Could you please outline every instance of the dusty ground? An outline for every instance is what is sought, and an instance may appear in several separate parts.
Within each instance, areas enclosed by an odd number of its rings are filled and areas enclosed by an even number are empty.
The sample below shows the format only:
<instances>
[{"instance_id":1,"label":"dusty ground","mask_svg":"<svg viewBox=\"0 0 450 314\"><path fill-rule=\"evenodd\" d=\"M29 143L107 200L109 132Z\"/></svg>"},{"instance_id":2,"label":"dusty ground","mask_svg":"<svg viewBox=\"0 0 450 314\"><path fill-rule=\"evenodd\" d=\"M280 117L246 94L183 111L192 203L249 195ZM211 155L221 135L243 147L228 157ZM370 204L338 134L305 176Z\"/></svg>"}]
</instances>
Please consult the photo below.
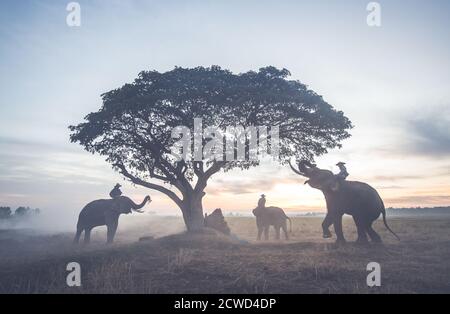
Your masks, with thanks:
<instances>
[{"instance_id":1,"label":"dusty ground","mask_svg":"<svg viewBox=\"0 0 450 314\"><path fill-rule=\"evenodd\" d=\"M135 224L132 229L119 227L116 244L106 247L103 243L106 237L103 229L99 228L92 234L93 242L89 247L71 245L72 233L46 235L30 230L0 230L0 293L238 293L450 293L450 218L391 218L390 224L403 240L399 242L387 232L380 221L374 226L386 243L382 246L359 247L351 243L344 247L334 247L334 240L321 239L321 218L294 218L291 240L278 242L258 243L254 241L256 231L254 218L225 218L238 241L208 233L194 236L177 235L165 236L170 233L179 232L184 228L179 218L155 218ZM67 262L80 262L82 271L82 287L70 288L66 286ZM382 287L368 288L366 284L366 265L370 262L381 263ZM344 223L347 240L354 242L356 235L352 220L346 219ZM156 240L137 241L142 236L155 236Z\"/></svg>"}]
</instances>

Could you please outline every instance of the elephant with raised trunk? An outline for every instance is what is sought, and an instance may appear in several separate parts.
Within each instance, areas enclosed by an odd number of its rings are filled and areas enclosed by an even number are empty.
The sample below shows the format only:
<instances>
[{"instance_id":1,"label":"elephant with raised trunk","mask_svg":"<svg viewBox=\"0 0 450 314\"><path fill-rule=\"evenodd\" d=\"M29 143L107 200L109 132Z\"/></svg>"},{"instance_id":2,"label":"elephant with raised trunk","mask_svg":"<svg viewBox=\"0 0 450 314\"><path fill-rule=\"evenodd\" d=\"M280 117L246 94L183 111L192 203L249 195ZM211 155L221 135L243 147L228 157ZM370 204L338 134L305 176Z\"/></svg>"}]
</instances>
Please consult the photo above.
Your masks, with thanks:
<instances>
[{"instance_id":1,"label":"elephant with raised trunk","mask_svg":"<svg viewBox=\"0 0 450 314\"><path fill-rule=\"evenodd\" d=\"M368 243L367 234L373 242L382 242L380 236L376 233L372 227L373 222L382 214L384 224L389 231L398 239L400 238L388 227L386 220L386 213L384 203L376 190L368 184L361 182L343 180L334 175L331 171L318 168L314 165L306 161L299 161L297 170L290 164L293 171L298 174L309 179L304 183L322 191L325 197L327 209L327 214L322 225L324 238L332 237L329 228L333 223L337 239L337 243L343 243L345 240L342 229L342 215L347 214L352 216L357 228L358 237L357 243Z\"/></svg>"},{"instance_id":2,"label":"elephant with raised trunk","mask_svg":"<svg viewBox=\"0 0 450 314\"><path fill-rule=\"evenodd\" d=\"M282 208L270 206L268 207L257 207L251 212L255 215L258 232L257 240L260 240L264 230L264 236L265 240L268 240L269 229L272 225L275 229L276 235L276 239L279 240L280 238L280 229L282 229L284 233L286 240L290 239L289 238L287 227L287 219L290 223L290 231L292 231L292 224L291 220L285 213Z\"/></svg>"},{"instance_id":3,"label":"elephant with raised trunk","mask_svg":"<svg viewBox=\"0 0 450 314\"><path fill-rule=\"evenodd\" d=\"M122 214L129 214L132 210L141 213L140 209L144 207L147 202L151 202L150 196L146 196L142 203L138 204L134 203L131 199L125 196L121 196L114 199L102 199L93 201L87 204L81 211L79 215L76 234L74 239L74 243L78 243L82 232L84 231L84 243L90 243L90 234L93 227L107 225L107 243L112 243L117 229L119 216Z\"/></svg>"}]
</instances>

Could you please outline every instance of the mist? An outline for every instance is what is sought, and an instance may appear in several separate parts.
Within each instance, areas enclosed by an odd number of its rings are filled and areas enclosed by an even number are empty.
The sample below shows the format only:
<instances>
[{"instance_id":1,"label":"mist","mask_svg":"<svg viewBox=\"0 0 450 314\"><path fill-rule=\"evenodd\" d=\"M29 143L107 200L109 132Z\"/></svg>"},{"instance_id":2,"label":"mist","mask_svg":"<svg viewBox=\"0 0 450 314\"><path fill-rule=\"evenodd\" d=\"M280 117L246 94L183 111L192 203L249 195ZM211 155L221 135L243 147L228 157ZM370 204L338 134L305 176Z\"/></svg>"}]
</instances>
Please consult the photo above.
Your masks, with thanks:
<instances>
[{"instance_id":1,"label":"mist","mask_svg":"<svg viewBox=\"0 0 450 314\"><path fill-rule=\"evenodd\" d=\"M42 235L50 235L63 234L67 236L72 236L75 232L79 211L42 210L40 214L33 214L21 217L13 217L9 219L0 220L0 230L6 231L12 230L26 234L32 233ZM137 241L142 237L152 237L156 238L185 231L185 226L181 216L160 216L153 213L134 213L126 215L122 214L119 218L119 224L117 234L117 240L120 242L126 242L128 243ZM94 241L106 240L106 225L94 228L92 235Z\"/></svg>"}]
</instances>

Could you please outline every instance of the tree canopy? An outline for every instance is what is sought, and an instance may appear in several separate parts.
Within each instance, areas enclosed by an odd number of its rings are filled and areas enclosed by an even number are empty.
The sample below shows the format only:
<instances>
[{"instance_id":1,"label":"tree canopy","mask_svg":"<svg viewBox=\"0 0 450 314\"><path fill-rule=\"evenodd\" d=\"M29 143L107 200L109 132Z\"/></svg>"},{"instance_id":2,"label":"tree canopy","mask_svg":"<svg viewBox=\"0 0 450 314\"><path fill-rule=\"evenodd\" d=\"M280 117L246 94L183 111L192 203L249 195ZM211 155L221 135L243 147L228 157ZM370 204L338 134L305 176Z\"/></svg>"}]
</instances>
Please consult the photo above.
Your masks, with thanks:
<instances>
[{"instance_id":1,"label":"tree canopy","mask_svg":"<svg viewBox=\"0 0 450 314\"><path fill-rule=\"evenodd\" d=\"M182 210L188 229L195 229L199 226L202 213L201 202L208 179L222 169L246 168L258 165L258 161L244 160L226 161L209 159L200 161L176 160L171 151L176 139L172 138L171 131L181 125L193 129L195 118L202 118L203 129L212 126L224 129L228 126L240 125L245 128L252 126L277 126L279 130L279 162L284 164L291 158L310 160L327 152L330 148L340 147L341 141L350 136L351 122L341 111L336 110L319 95L297 80L288 80L289 70L272 67L236 74L217 66L189 68L177 67L168 72L142 71L133 82L101 95L103 104L99 111L88 114L82 123L71 127L71 141L81 144L87 151L105 156L107 161L117 170L134 183L163 193L170 197ZM168 183L177 189L171 189L162 183Z\"/></svg>"}]
</instances>

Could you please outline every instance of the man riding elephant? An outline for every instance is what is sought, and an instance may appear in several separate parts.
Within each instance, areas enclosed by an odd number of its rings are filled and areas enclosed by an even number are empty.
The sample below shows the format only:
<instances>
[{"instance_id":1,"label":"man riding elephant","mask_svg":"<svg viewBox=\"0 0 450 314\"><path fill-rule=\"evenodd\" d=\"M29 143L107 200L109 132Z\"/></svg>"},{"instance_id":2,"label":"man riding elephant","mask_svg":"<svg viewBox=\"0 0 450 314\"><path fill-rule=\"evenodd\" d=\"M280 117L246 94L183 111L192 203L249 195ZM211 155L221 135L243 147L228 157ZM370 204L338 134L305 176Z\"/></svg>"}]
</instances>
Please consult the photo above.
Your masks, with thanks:
<instances>
[{"instance_id":1,"label":"man riding elephant","mask_svg":"<svg viewBox=\"0 0 450 314\"><path fill-rule=\"evenodd\" d=\"M343 162L339 162L335 165L338 166L340 171L336 176L340 179L345 180L349 175L345 166L345 163Z\"/></svg>"},{"instance_id":2,"label":"man riding elephant","mask_svg":"<svg viewBox=\"0 0 450 314\"><path fill-rule=\"evenodd\" d=\"M291 169L296 173L309 179L305 183L307 183L313 188L321 190L325 198L327 209L327 214L322 224L324 238L332 237L329 228L333 224L336 234L338 243L343 243L345 240L342 229L342 216L345 214L351 215L355 222L357 228L358 238L357 242L362 243L368 243L368 235L373 242L381 242L381 238L372 227L373 222L381 215L385 226L398 240L399 238L389 227L386 220L386 212L384 204L380 196L376 190L368 184L361 182L344 180L335 175L330 171L313 166L307 161L299 161L297 170L291 163Z\"/></svg>"},{"instance_id":3,"label":"man riding elephant","mask_svg":"<svg viewBox=\"0 0 450 314\"><path fill-rule=\"evenodd\" d=\"M116 198L122 195L122 191L120 189L121 186L118 182L110 192L109 194L111 198L115 199Z\"/></svg>"},{"instance_id":4,"label":"man riding elephant","mask_svg":"<svg viewBox=\"0 0 450 314\"><path fill-rule=\"evenodd\" d=\"M258 201L258 205L257 207L261 209L264 209L265 207L266 201L265 194L262 194L259 200Z\"/></svg>"},{"instance_id":5,"label":"man riding elephant","mask_svg":"<svg viewBox=\"0 0 450 314\"><path fill-rule=\"evenodd\" d=\"M280 231L283 230L286 240L290 239L289 238L287 226L287 219L290 223L290 231L292 231L292 223L290 219L281 208L272 206L266 207L266 199L264 194L262 194L258 202L258 205L252 212L256 218L256 223L258 231L257 240L260 240L263 232L265 240L268 240L269 231L269 227L272 226L275 228L276 235L276 239L279 240L280 238Z\"/></svg>"},{"instance_id":6,"label":"man riding elephant","mask_svg":"<svg viewBox=\"0 0 450 314\"><path fill-rule=\"evenodd\" d=\"M112 205L110 209L111 210L118 212L120 212L120 206L119 201L117 201L122 194L122 191L120 190L121 186L118 182L110 192L109 195L113 200L117 200L116 201L112 203Z\"/></svg>"},{"instance_id":7,"label":"man riding elephant","mask_svg":"<svg viewBox=\"0 0 450 314\"><path fill-rule=\"evenodd\" d=\"M76 236L75 234L74 243L78 243L78 242L83 231L84 231L84 242L89 244L91 231L94 227L106 225L107 227L107 243L112 243L118 226L118 222L120 214L129 214L133 211L140 213L143 213L140 209L144 207L147 203L151 202L150 196L146 196L141 203L137 203L125 196L119 196L114 199L103 199L95 200L87 204L81 211L78 218Z\"/></svg>"}]
</instances>

